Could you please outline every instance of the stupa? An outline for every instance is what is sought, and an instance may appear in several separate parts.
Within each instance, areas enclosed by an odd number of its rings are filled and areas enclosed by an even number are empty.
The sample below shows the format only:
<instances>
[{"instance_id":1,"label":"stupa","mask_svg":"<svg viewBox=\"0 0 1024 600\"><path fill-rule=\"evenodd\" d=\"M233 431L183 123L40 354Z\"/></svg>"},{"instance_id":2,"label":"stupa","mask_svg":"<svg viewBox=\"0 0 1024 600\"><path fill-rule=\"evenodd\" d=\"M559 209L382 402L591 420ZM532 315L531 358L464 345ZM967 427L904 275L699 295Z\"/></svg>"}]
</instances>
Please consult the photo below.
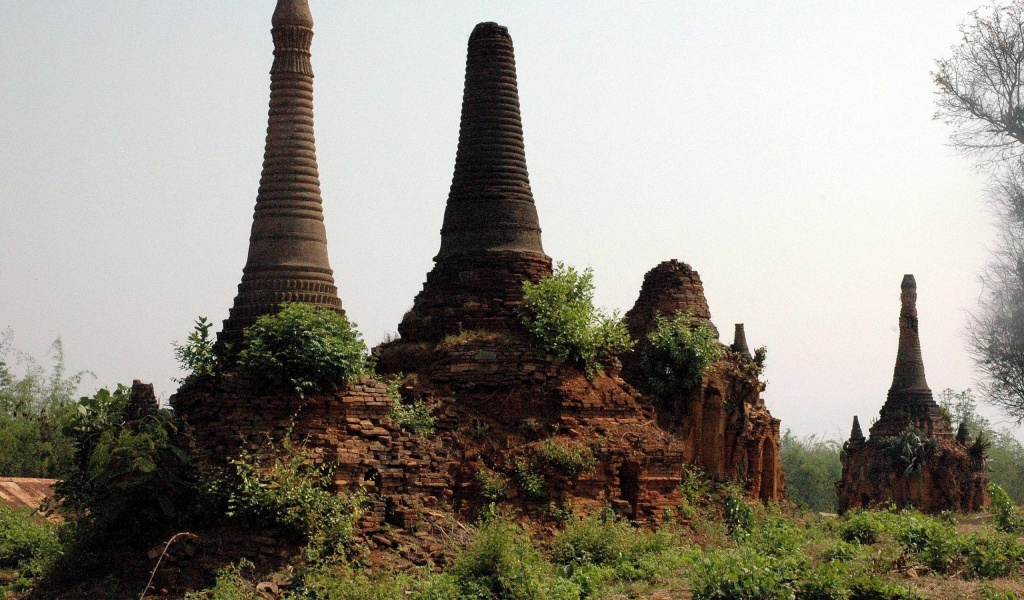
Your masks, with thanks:
<instances>
[{"instance_id":1,"label":"stupa","mask_svg":"<svg viewBox=\"0 0 1024 600\"><path fill-rule=\"evenodd\" d=\"M949 420L934 400L926 381L919 334L916 279L909 274L902 279L898 350L892 383L878 420L869 428L869 437L865 440L858 418L854 416L851 436L841 455L843 469L841 481L836 484L840 513L856 507L892 503L901 506L912 506L927 512L950 510L966 512L978 510L988 502L987 490L988 476L984 458L984 446L979 442L970 445L966 437L955 438Z\"/></svg>"},{"instance_id":2,"label":"stupa","mask_svg":"<svg viewBox=\"0 0 1024 600\"><path fill-rule=\"evenodd\" d=\"M506 27L488 22L476 25L469 39L459 139L453 177L441 230L441 246L423 288L398 328L404 342L437 341L445 336L471 330L507 330L515 324L514 308L521 303L523 281L537 281L551 273L551 260L543 251L539 221L527 170L512 40Z\"/></svg>"},{"instance_id":3,"label":"stupa","mask_svg":"<svg viewBox=\"0 0 1024 600\"><path fill-rule=\"evenodd\" d=\"M275 49L271 75L269 113L262 174L254 212L247 260L235 300L217 341L222 345L240 346L243 330L263 315L275 312L282 302L302 302L326 306L343 313L329 262L314 136L313 109L313 73L310 60L313 22L307 0L278 0L272 19L272 35Z\"/></svg>"}]
</instances>

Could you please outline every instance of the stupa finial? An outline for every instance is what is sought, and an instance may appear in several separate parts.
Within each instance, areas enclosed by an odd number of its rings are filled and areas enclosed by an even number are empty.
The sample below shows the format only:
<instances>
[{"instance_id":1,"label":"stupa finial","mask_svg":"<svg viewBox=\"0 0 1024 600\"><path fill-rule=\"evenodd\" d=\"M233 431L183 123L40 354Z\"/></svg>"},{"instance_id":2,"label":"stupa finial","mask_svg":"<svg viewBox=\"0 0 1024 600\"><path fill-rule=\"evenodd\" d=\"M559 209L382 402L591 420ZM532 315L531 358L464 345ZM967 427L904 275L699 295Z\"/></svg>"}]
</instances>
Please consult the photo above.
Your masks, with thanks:
<instances>
[{"instance_id":1,"label":"stupa finial","mask_svg":"<svg viewBox=\"0 0 1024 600\"><path fill-rule=\"evenodd\" d=\"M892 385L889 394L901 392L930 392L926 382L918 328L918 318L916 305L917 297L917 287L914 275L908 274L903 277L901 288L901 308L899 320L899 344Z\"/></svg>"},{"instance_id":2,"label":"stupa finial","mask_svg":"<svg viewBox=\"0 0 1024 600\"><path fill-rule=\"evenodd\" d=\"M753 358L748 346L745 334L744 324L740 323L735 324L734 340L730 348L737 354L749 360Z\"/></svg>"}]
</instances>

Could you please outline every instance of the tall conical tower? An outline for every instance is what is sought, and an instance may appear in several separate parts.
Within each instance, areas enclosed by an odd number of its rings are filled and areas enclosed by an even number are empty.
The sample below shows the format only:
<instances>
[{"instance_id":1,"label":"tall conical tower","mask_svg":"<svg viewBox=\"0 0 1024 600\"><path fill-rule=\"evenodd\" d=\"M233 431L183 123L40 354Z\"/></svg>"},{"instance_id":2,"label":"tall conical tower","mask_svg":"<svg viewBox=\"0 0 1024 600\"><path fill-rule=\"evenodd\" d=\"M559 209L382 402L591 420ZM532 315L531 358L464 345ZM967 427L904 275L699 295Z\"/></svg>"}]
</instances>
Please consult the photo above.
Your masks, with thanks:
<instances>
[{"instance_id":1,"label":"tall conical tower","mask_svg":"<svg viewBox=\"0 0 1024 600\"><path fill-rule=\"evenodd\" d=\"M920 343L916 304L917 296L916 282L913 275L906 274L901 283L901 308L899 322L899 343L893 379L886 401L881 410L879 419L871 428L871 437L897 435L910 424L937 435L952 435L949 423L943 418L926 382Z\"/></svg>"},{"instance_id":2,"label":"tall conical tower","mask_svg":"<svg viewBox=\"0 0 1024 600\"><path fill-rule=\"evenodd\" d=\"M313 21L307 0L278 0L272 19L272 35L275 49L271 75L271 92L263 169L255 208L248 255L239 290L219 338L220 343L238 346L244 329L261 316L275 311L281 302L296 301L328 306L343 313L329 263L313 127L313 73L310 60Z\"/></svg>"},{"instance_id":3,"label":"tall conical tower","mask_svg":"<svg viewBox=\"0 0 1024 600\"><path fill-rule=\"evenodd\" d=\"M535 281L551 273L551 260L543 252L539 222L527 171L512 40L506 27L490 22L477 24L469 38L458 150L441 233L440 251L434 259L436 263L414 305L398 328L404 341L436 341L446 335L472 329L504 330L514 326L515 307L521 303L523 281Z\"/></svg>"}]
</instances>

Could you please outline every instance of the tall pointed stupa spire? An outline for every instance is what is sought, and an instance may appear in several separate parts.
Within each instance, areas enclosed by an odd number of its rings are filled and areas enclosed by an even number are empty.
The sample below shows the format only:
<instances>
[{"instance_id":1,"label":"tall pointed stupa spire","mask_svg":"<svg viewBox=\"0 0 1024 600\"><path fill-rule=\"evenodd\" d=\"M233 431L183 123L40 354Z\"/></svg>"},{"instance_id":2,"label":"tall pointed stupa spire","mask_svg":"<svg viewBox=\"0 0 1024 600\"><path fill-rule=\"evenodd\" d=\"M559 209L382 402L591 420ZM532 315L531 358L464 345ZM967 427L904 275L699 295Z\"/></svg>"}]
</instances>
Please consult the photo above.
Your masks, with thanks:
<instances>
[{"instance_id":1,"label":"tall pointed stupa spire","mask_svg":"<svg viewBox=\"0 0 1024 600\"><path fill-rule=\"evenodd\" d=\"M515 251L543 255L538 217L528 176L512 40L506 27L489 22L476 25L469 39L459 139L453 178L445 212L439 260L452 255L488 251Z\"/></svg>"},{"instance_id":2,"label":"tall pointed stupa spire","mask_svg":"<svg viewBox=\"0 0 1024 600\"><path fill-rule=\"evenodd\" d=\"M402 342L435 342L448 335L471 330L505 331L517 327L516 309L522 302L522 282L536 281L552 273L551 260L543 251L539 222L527 170L512 40L506 27L489 22L476 25L469 39L459 139L453 177L442 226L440 249L422 290L399 326Z\"/></svg>"},{"instance_id":3,"label":"tall pointed stupa spire","mask_svg":"<svg viewBox=\"0 0 1024 600\"><path fill-rule=\"evenodd\" d=\"M273 15L271 31L274 43L274 59L271 71L271 91L263 169L255 208L248 255L238 293L218 341L238 346L244 329L262 315L274 312L282 302L296 301L328 306L342 313L340 301L329 264L313 126L313 75L310 59L313 22L307 0L279 0Z\"/></svg>"},{"instance_id":4,"label":"tall pointed stupa spire","mask_svg":"<svg viewBox=\"0 0 1024 600\"><path fill-rule=\"evenodd\" d=\"M908 392L925 392L931 394L926 382L919 335L917 310L916 306L917 296L916 280L911 273L903 276L901 287L901 308L899 322L899 344L892 385L889 394Z\"/></svg>"},{"instance_id":5,"label":"tall pointed stupa spire","mask_svg":"<svg viewBox=\"0 0 1024 600\"><path fill-rule=\"evenodd\" d=\"M914 276L907 273L903 278L901 286L901 308L899 322L899 338L897 355L892 384L889 390L887 399L881 410L879 419L871 428L871 437L897 435L908 426L915 426L934 434L952 435L950 424L942 415L926 382L919 335L917 309L917 288Z\"/></svg>"}]
</instances>

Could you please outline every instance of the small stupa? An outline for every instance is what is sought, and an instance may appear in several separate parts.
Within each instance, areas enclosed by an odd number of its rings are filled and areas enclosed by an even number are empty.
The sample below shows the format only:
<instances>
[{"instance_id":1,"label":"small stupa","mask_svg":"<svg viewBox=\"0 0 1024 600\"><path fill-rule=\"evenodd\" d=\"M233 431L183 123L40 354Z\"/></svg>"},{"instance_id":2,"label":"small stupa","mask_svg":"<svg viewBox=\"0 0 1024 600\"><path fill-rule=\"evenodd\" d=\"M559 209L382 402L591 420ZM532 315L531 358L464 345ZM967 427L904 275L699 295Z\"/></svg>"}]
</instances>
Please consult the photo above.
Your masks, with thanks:
<instances>
[{"instance_id":1,"label":"small stupa","mask_svg":"<svg viewBox=\"0 0 1024 600\"><path fill-rule=\"evenodd\" d=\"M263 167L254 213L247 260L235 300L217 341L222 345L240 346L243 330L263 315L275 312L282 302L303 302L326 306L343 313L329 262L314 136L313 111L313 73L310 60L313 22L307 0L278 0L272 19L274 48L268 121Z\"/></svg>"},{"instance_id":2,"label":"small stupa","mask_svg":"<svg viewBox=\"0 0 1024 600\"><path fill-rule=\"evenodd\" d=\"M908 273L902 280L898 348L892 383L878 420L870 427L869 437L865 440L858 418L854 417L851 435L841 455L843 470L837 489L840 513L855 507L876 505L891 502L899 506L912 506L927 512L950 510L965 512L978 510L987 503L988 476L981 444L969 445L966 436L954 437L949 419L943 414L926 382L919 334L916 279Z\"/></svg>"}]
</instances>

